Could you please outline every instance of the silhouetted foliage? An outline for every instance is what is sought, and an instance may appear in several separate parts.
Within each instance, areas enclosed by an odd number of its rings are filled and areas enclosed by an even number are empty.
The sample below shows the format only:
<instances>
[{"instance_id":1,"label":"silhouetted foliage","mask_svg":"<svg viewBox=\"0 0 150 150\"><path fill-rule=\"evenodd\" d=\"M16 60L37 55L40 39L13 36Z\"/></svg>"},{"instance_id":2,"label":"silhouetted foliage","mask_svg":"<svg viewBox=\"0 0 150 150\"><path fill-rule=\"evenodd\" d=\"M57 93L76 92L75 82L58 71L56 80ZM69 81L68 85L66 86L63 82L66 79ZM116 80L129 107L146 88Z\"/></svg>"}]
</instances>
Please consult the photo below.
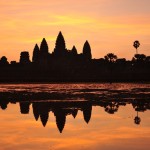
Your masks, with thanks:
<instances>
[{"instance_id":1,"label":"silhouetted foliage","mask_svg":"<svg viewBox=\"0 0 150 150\"><path fill-rule=\"evenodd\" d=\"M4 56L2 56L0 60L0 64L3 65L8 65L9 64L6 57Z\"/></svg>"},{"instance_id":2,"label":"silhouetted foliage","mask_svg":"<svg viewBox=\"0 0 150 150\"><path fill-rule=\"evenodd\" d=\"M143 54L135 54L135 56L134 56L136 61L140 61L138 62L142 61L142 62L146 60L146 56Z\"/></svg>"},{"instance_id":3,"label":"silhouetted foliage","mask_svg":"<svg viewBox=\"0 0 150 150\"><path fill-rule=\"evenodd\" d=\"M115 62L117 60L117 56L116 55L112 53L108 53L104 58L105 58L105 60L111 63Z\"/></svg>"},{"instance_id":4,"label":"silhouetted foliage","mask_svg":"<svg viewBox=\"0 0 150 150\"><path fill-rule=\"evenodd\" d=\"M133 45L135 49L136 47L136 54L138 54L138 51L137 50L140 45L140 43L137 39L136 41L134 41Z\"/></svg>"},{"instance_id":5,"label":"silhouetted foliage","mask_svg":"<svg viewBox=\"0 0 150 150\"><path fill-rule=\"evenodd\" d=\"M150 63L150 56L147 56L145 60L145 61Z\"/></svg>"},{"instance_id":6,"label":"silhouetted foliage","mask_svg":"<svg viewBox=\"0 0 150 150\"><path fill-rule=\"evenodd\" d=\"M11 61L10 64L12 65L16 65L18 63L15 61Z\"/></svg>"},{"instance_id":7,"label":"silhouetted foliage","mask_svg":"<svg viewBox=\"0 0 150 150\"><path fill-rule=\"evenodd\" d=\"M140 124L141 120L142 119L138 116L138 112L137 110L137 115L134 119L134 123L138 125Z\"/></svg>"},{"instance_id":8,"label":"silhouetted foliage","mask_svg":"<svg viewBox=\"0 0 150 150\"><path fill-rule=\"evenodd\" d=\"M105 107L105 111L109 113L109 114L113 114L118 111L119 106L118 103L114 102L112 102L108 103Z\"/></svg>"},{"instance_id":9,"label":"silhouetted foliage","mask_svg":"<svg viewBox=\"0 0 150 150\"><path fill-rule=\"evenodd\" d=\"M124 58L120 59L117 59L116 61L117 63L122 64L126 63L126 59Z\"/></svg>"}]
</instances>

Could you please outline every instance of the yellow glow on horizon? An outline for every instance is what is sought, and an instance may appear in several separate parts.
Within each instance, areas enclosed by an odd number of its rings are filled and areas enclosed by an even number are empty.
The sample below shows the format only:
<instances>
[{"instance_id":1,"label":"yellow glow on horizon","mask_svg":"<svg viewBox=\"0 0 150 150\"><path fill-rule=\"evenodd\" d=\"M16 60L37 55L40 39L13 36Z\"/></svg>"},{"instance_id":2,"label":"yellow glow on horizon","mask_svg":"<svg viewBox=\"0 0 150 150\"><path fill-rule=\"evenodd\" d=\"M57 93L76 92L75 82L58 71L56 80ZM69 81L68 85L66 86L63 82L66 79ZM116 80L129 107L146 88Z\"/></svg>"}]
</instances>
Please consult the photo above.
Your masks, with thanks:
<instances>
[{"instance_id":1,"label":"yellow glow on horizon","mask_svg":"<svg viewBox=\"0 0 150 150\"><path fill-rule=\"evenodd\" d=\"M55 21L49 22L43 22L39 23L39 25L46 26L51 26L66 25L74 25L72 26L79 25L89 23L91 23L93 20L90 18L79 16L81 17L68 16L61 15L53 17L55 18Z\"/></svg>"}]
</instances>

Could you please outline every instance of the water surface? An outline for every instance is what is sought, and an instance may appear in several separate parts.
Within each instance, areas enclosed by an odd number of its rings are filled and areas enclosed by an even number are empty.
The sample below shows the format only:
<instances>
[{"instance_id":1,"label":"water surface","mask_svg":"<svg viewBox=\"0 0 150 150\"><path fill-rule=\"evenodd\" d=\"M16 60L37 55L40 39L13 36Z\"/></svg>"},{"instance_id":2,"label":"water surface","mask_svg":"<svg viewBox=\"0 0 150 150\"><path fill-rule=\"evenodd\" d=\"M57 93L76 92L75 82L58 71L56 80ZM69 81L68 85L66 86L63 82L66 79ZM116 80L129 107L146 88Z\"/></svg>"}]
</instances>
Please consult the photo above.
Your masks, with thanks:
<instances>
[{"instance_id":1,"label":"water surface","mask_svg":"<svg viewBox=\"0 0 150 150\"><path fill-rule=\"evenodd\" d=\"M99 149L106 150L118 150L122 149L124 150L128 149L137 150L148 150L150 146L150 90L150 84L145 84L121 83L113 84L92 84L19 84L0 84L0 117L1 122L0 131L1 131L0 138L0 149L13 150L26 150L35 149L39 150L44 149L48 149L61 150L65 149L99 150Z\"/></svg>"}]
</instances>

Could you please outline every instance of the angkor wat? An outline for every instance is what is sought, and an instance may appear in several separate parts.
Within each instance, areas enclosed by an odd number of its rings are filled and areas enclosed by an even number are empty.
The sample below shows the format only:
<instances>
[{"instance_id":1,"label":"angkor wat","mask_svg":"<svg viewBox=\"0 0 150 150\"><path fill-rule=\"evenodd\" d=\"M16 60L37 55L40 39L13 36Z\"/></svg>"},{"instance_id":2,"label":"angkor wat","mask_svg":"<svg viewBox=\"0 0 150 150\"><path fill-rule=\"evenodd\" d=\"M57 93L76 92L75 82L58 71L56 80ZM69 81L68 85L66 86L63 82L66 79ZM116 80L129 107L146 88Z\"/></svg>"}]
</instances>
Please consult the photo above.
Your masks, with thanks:
<instances>
[{"instance_id":1,"label":"angkor wat","mask_svg":"<svg viewBox=\"0 0 150 150\"><path fill-rule=\"evenodd\" d=\"M0 68L1 72L0 77L0 82L95 82L104 81L108 82L123 81L149 81L150 71L150 56L146 56L143 54L136 54L131 61L128 61L124 58L117 58L117 56L112 53L107 54L104 58L96 59L92 59L91 48L89 43L87 40L84 44L82 53L79 55L75 46L73 46L72 50L67 50L65 40L61 32L59 32L56 42L55 47L52 53L49 53L49 48L45 38L44 37L39 47L36 43L33 52L32 62L30 59L29 52L25 51L21 52L20 57L20 62L11 61L10 65L5 56L3 56L0 61Z\"/></svg>"}]
</instances>

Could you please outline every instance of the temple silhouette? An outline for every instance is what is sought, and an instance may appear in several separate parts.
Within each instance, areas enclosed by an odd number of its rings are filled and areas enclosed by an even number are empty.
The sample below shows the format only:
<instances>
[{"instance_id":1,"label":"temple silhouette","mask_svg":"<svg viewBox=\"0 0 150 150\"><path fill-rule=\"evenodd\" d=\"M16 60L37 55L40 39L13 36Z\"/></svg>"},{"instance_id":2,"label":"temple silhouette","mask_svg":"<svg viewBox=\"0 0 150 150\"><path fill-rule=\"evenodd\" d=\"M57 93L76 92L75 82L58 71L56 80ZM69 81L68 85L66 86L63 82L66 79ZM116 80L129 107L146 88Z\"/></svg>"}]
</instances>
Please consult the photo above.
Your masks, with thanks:
<instances>
[{"instance_id":1,"label":"temple silhouette","mask_svg":"<svg viewBox=\"0 0 150 150\"><path fill-rule=\"evenodd\" d=\"M67 65L68 67L68 63L71 63L81 61L89 61L92 59L91 48L88 41L85 42L83 48L83 52L80 54L79 55L75 46L70 50L67 49L66 46L65 40L61 32L59 32L59 33L56 40L55 47L52 53L49 53L49 48L46 40L44 37L40 45L39 47L36 43L33 52L32 62L38 66L43 67L49 67L53 65L53 66L62 65L60 66ZM20 63L22 64L26 64L30 63L29 54L27 51L23 51L25 52L21 52L20 59Z\"/></svg>"},{"instance_id":2,"label":"temple silhouette","mask_svg":"<svg viewBox=\"0 0 150 150\"><path fill-rule=\"evenodd\" d=\"M0 82L99 82L103 81L108 82L123 81L127 82L132 81L150 81L150 57L143 54L136 54L130 62L124 58L118 58L114 53L108 53L104 58L94 59L92 57L91 46L87 40L83 45L82 53L79 54L75 46L73 46L71 50L67 49L64 37L61 31L57 36L54 49L50 54L49 47L45 38L44 37L40 45L35 44L33 51L32 59L31 61L30 55L28 51L22 51L20 54L20 58L19 62L14 61L8 62L6 56L2 56L0 60L0 68L1 72L0 77Z\"/></svg>"}]
</instances>

